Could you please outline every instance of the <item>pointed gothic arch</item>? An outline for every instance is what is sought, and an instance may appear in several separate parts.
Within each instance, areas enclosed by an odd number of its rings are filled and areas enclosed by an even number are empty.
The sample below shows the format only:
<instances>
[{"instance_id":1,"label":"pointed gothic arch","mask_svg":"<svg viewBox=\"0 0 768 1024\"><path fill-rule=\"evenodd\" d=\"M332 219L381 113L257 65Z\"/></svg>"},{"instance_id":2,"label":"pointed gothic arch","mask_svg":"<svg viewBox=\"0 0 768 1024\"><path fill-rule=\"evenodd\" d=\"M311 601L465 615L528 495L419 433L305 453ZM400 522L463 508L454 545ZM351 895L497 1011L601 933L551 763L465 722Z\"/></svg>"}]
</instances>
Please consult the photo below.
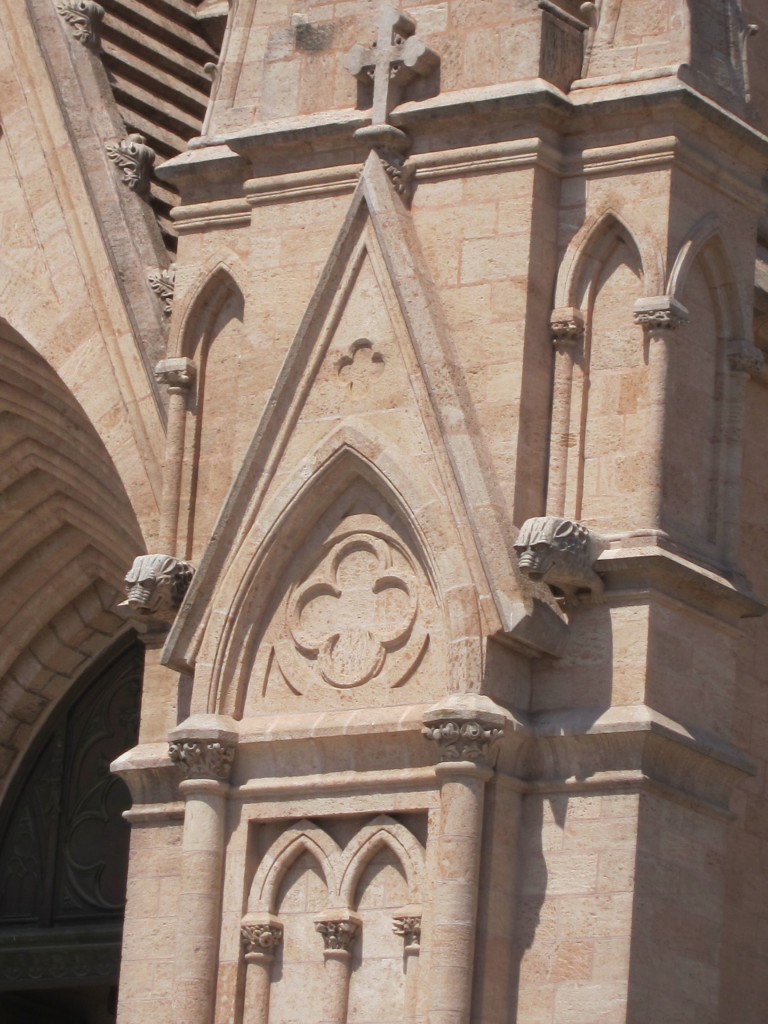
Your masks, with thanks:
<instances>
[{"instance_id":1,"label":"pointed gothic arch","mask_svg":"<svg viewBox=\"0 0 768 1024\"><path fill-rule=\"evenodd\" d=\"M624 242L635 257L639 274L643 282L643 295L659 294L663 284L663 262L654 241L645 234L633 232L623 215L611 206L601 208L588 217L572 239L561 262L555 290L555 308L571 307L578 309L582 308L590 285L597 277L617 242Z\"/></svg>"},{"instance_id":2,"label":"pointed gothic arch","mask_svg":"<svg viewBox=\"0 0 768 1024\"><path fill-rule=\"evenodd\" d=\"M730 341L743 339L745 335L743 308L731 260L728 254L719 221L716 215L708 214L693 227L680 247L669 276L667 291L670 296L681 302L691 270L698 264L701 268L709 286L718 323L719 336Z\"/></svg>"},{"instance_id":3,"label":"pointed gothic arch","mask_svg":"<svg viewBox=\"0 0 768 1024\"><path fill-rule=\"evenodd\" d=\"M402 868L408 888L410 901L416 905L421 899L421 883L424 866L424 850L410 831L394 819L386 815L380 815L359 831L345 852L346 863L340 881L339 896L343 906L353 910L359 882L366 867L379 851L385 847L390 850Z\"/></svg>"},{"instance_id":4,"label":"pointed gothic arch","mask_svg":"<svg viewBox=\"0 0 768 1024\"><path fill-rule=\"evenodd\" d=\"M341 849L332 837L322 828L308 819L303 819L284 831L272 845L263 857L254 877L250 890L247 905L247 913L274 913L280 886L288 870L303 853L307 853L316 863L323 876L329 895L329 901L334 902L338 891L337 865L341 856Z\"/></svg>"},{"instance_id":5,"label":"pointed gothic arch","mask_svg":"<svg viewBox=\"0 0 768 1024\"><path fill-rule=\"evenodd\" d=\"M200 348L206 341L212 325L224 304L233 296L244 308L246 291L246 279L234 253L224 257L217 255L208 260L196 277L176 318L169 343L169 351L191 358L200 357Z\"/></svg>"}]
</instances>

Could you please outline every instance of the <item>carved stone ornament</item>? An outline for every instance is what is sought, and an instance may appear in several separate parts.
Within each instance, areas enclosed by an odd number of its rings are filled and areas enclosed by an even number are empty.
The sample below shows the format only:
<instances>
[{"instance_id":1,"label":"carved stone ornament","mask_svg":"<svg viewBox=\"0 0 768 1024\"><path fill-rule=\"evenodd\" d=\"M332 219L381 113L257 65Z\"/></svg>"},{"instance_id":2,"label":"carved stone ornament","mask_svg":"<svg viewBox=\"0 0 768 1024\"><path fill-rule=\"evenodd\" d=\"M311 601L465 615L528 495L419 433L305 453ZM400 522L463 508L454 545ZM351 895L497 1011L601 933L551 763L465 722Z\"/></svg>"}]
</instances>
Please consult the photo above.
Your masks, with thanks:
<instances>
[{"instance_id":1,"label":"carved stone ornament","mask_svg":"<svg viewBox=\"0 0 768 1024\"><path fill-rule=\"evenodd\" d=\"M166 619L175 615L194 575L194 567L189 563L164 554L150 554L137 557L125 578L126 601L119 607L139 616Z\"/></svg>"},{"instance_id":2,"label":"carved stone ornament","mask_svg":"<svg viewBox=\"0 0 768 1024\"><path fill-rule=\"evenodd\" d=\"M325 952L338 951L349 952L360 928L360 922L352 917L346 917L337 919L326 919L315 921L315 930L322 935Z\"/></svg>"},{"instance_id":3,"label":"carved stone ornament","mask_svg":"<svg viewBox=\"0 0 768 1024\"><path fill-rule=\"evenodd\" d=\"M241 941L246 955L272 955L277 947L281 944L283 935L283 925L276 921L268 922L242 922L241 927Z\"/></svg>"},{"instance_id":4,"label":"carved stone ornament","mask_svg":"<svg viewBox=\"0 0 768 1024\"><path fill-rule=\"evenodd\" d=\"M420 948L421 928L421 915L398 915L393 918L393 933L404 938L404 946L406 950L416 950Z\"/></svg>"},{"instance_id":5,"label":"carved stone ornament","mask_svg":"<svg viewBox=\"0 0 768 1024\"><path fill-rule=\"evenodd\" d=\"M353 397L359 398L368 394L384 371L385 361L383 356L368 338L360 338L350 345L347 353L340 358L336 364L339 379Z\"/></svg>"},{"instance_id":6,"label":"carved stone ornament","mask_svg":"<svg viewBox=\"0 0 768 1024\"><path fill-rule=\"evenodd\" d=\"M650 330L672 330L685 325L689 322L689 312L678 300L671 296L644 297L635 303L633 314L634 323Z\"/></svg>"},{"instance_id":7,"label":"carved stone ornament","mask_svg":"<svg viewBox=\"0 0 768 1024\"><path fill-rule=\"evenodd\" d=\"M564 347L570 347L583 340L585 327L584 316L579 309L572 307L561 307L553 310L551 315L550 322L553 343L557 346Z\"/></svg>"},{"instance_id":8,"label":"carved stone ornament","mask_svg":"<svg viewBox=\"0 0 768 1024\"><path fill-rule=\"evenodd\" d=\"M169 756L188 778L226 780L230 775L235 754L235 745L221 742L195 739L185 740L180 739L169 742Z\"/></svg>"},{"instance_id":9,"label":"carved stone ornament","mask_svg":"<svg viewBox=\"0 0 768 1024\"><path fill-rule=\"evenodd\" d=\"M170 268L153 271L148 274L148 281L151 288L163 303L163 312L166 316L170 316L172 311L175 285L175 264L171 264Z\"/></svg>"},{"instance_id":10,"label":"carved stone ornament","mask_svg":"<svg viewBox=\"0 0 768 1024\"><path fill-rule=\"evenodd\" d=\"M455 762L459 761L486 762L491 748L503 736L503 727L490 725L478 720L465 720L456 718L435 722L427 722L423 731L424 737L438 744L442 761Z\"/></svg>"},{"instance_id":11,"label":"carved stone ornament","mask_svg":"<svg viewBox=\"0 0 768 1024\"><path fill-rule=\"evenodd\" d=\"M92 0L57 0L56 7L59 14L71 27L76 40L92 50L98 50L100 42L100 26L105 14L104 8Z\"/></svg>"},{"instance_id":12,"label":"carved stone ornament","mask_svg":"<svg viewBox=\"0 0 768 1024\"><path fill-rule=\"evenodd\" d=\"M742 341L736 349L728 353L729 368L734 372L745 373L755 378L759 378L764 374L766 367L766 362L764 354L758 347L746 341Z\"/></svg>"},{"instance_id":13,"label":"carved stone ornament","mask_svg":"<svg viewBox=\"0 0 768 1024\"><path fill-rule=\"evenodd\" d=\"M591 534L587 527L571 520L548 516L529 519L522 525L514 547L517 554L520 571L531 580L548 584L569 608L579 604L583 596L588 596L593 601L601 600L604 584L592 567L602 547L601 541Z\"/></svg>"},{"instance_id":14,"label":"carved stone ornament","mask_svg":"<svg viewBox=\"0 0 768 1024\"><path fill-rule=\"evenodd\" d=\"M161 360L155 367L154 374L157 382L168 387L171 393L185 391L191 388L196 374L196 368L193 362L185 357Z\"/></svg>"},{"instance_id":15,"label":"carved stone ornament","mask_svg":"<svg viewBox=\"0 0 768 1024\"><path fill-rule=\"evenodd\" d=\"M150 177L156 155L154 150L146 144L146 139L138 133L132 133L118 143L108 143L105 147L108 156L122 171L122 182L133 191L142 196L146 195L149 189Z\"/></svg>"},{"instance_id":16,"label":"carved stone ornament","mask_svg":"<svg viewBox=\"0 0 768 1024\"><path fill-rule=\"evenodd\" d=\"M371 124L356 130L354 137L369 144L377 152L400 194L406 190L407 178L402 165L392 154L403 153L410 147L410 139L402 130L388 123L389 113L399 103L404 87L415 78L428 76L439 64L439 56L415 36L416 24L407 14L391 6L385 5L379 10L376 40L372 46L355 45L344 58L344 66L360 82L373 85Z\"/></svg>"},{"instance_id":17,"label":"carved stone ornament","mask_svg":"<svg viewBox=\"0 0 768 1024\"><path fill-rule=\"evenodd\" d=\"M302 693L320 683L342 691L374 682L389 687L401 686L410 678L424 655L430 637L420 620L420 577L407 549L378 517L364 515L348 517L328 541L321 561L288 594L280 637L275 644L275 657L281 673L294 691Z\"/></svg>"}]
</instances>

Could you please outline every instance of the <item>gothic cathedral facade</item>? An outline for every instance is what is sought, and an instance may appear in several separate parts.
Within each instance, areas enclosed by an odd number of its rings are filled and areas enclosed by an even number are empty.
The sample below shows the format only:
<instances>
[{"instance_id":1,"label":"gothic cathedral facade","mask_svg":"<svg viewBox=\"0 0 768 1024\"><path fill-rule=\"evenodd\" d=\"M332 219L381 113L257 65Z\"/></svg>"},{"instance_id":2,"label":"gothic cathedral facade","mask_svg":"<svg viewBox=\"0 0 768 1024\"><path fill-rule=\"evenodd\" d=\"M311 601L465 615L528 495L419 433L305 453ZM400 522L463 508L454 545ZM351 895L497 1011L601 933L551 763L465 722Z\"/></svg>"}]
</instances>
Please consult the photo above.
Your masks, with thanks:
<instances>
[{"instance_id":1,"label":"gothic cathedral facade","mask_svg":"<svg viewBox=\"0 0 768 1024\"><path fill-rule=\"evenodd\" d=\"M765 1024L768 1008L768 11L760 0L127 0L0 0L0 638L0 1020L92 1024Z\"/></svg>"}]
</instances>

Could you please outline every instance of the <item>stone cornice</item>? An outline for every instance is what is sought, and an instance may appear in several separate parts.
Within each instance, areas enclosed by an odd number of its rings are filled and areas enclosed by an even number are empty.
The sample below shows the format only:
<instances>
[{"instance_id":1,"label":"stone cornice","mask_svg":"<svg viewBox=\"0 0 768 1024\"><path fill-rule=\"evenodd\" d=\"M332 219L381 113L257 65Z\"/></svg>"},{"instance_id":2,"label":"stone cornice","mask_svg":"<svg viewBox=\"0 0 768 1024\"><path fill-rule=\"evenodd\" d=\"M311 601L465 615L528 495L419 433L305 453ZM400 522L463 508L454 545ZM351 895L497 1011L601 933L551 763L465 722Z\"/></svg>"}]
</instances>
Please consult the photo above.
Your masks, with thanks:
<instances>
[{"instance_id":1,"label":"stone cornice","mask_svg":"<svg viewBox=\"0 0 768 1024\"><path fill-rule=\"evenodd\" d=\"M654 544L649 536L648 540L639 537L634 544L629 540L627 547L613 547L603 552L597 560L596 568L604 580L608 602L620 599L622 594L633 601L639 593L661 593L690 605L707 614L728 622L735 622L743 618L765 615L766 607L738 577L730 578L679 553Z\"/></svg>"}]
</instances>

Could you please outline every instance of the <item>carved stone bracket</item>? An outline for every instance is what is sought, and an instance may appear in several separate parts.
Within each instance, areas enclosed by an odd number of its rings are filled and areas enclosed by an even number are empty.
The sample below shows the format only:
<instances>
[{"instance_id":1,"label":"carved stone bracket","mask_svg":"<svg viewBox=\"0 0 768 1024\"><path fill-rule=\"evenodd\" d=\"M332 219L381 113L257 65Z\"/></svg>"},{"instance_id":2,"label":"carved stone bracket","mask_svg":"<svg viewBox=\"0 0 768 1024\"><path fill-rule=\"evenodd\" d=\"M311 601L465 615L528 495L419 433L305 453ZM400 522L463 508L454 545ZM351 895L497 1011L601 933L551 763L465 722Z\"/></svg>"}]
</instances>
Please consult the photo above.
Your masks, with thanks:
<instances>
[{"instance_id":1,"label":"carved stone bracket","mask_svg":"<svg viewBox=\"0 0 768 1024\"><path fill-rule=\"evenodd\" d=\"M435 706L424 715L423 737L437 743L442 762L468 761L477 764L487 764L492 748L503 735L506 719L504 715L490 699L476 694L466 694Z\"/></svg>"},{"instance_id":2,"label":"carved stone bracket","mask_svg":"<svg viewBox=\"0 0 768 1024\"><path fill-rule=\"evenodd\" d=\"M122 170L122 181L126 186L139 195L144 196L148 193L150 178L156 155L154 150L146 144L145 138L136 132L127 136L118 143L108 143L105 147L108 157Z\"/></svg>"},{"instance_id":3,"label":"carved stone bracket","mask_svg":"<svg viewBox=\"0 0 768 1024\"><path fill-rule=\"evenodd\" d=\"M764 379L766 372L766 360L762 350L745 340L739 343L737 347L728 353L728 362L730 371L744 373L758 380Z\"/></svg>"},{"instance_id":4,"label":"carved stone bracket","mask_svg":"<svg viewBox=\"0 0 768 1024\"><path fill-rule=\"evenodd\" d=\"M421 927L421 914L409 913L396 914L393 918L393 933L404 938L404 947L406 951L417 951L420 949Z\"/></svg>"},{"instance_id":5,"label":"carved stone bracket","mask_svg":"<svg viewBox=\"0 0 768 1024\"><path fill-rule=\"evenodd\" d=\"M575 307L561 307L553 310L551 315L550 322L553 343L558 347L567 348L574 347L584 339L585 323L583 313Z\"/></svg>"},{"instance_id":6,"label":"carved stone bracket","mask_svg":"<svg viewBox=\"0 0 768 1024\"><path fill-rule=\"evenodd\" d=\"M603 583L592 566L605 545L583 525L568 519L551 516L528 519L520 529L515 545L520 571L531 580L548 584L567 607L575 607L586 595L594 602L602 599Z\"/></svg>"},{"instance_id":7,"label":"carved stone bracket","mask_svg":"<svg viewBox=\"0 0 768 1024\"><path fill-rule=\"evenodd\" d=\"M155 367L154 375L158 383L166 385L171 393L185 392L190 389L194 381L196 373L195 364L187 357L161 360Z\"/></svg>"},{"instance_id":8,"label":"carved stone bracket","mask_svg":"<svg viewBox=\"0 0 768 1024\"><path fill-rule=\"evenodd\" d=\"M100 43L100 26L105 14L104 8L92 0L57 0L56 7L59 14L70 26L76 40L90 49L98 51Z\"/></svg>"},{"instance_id":9,"label":"carved stone bracket","mask_svg":"<svg viewBox=\"0 0 768 1024\"><path fill-rule=\"evenodd\" d=\"M163 303L163 311L166 316L170 316L172 311L175 285L175 264L171 264L170 268L157 270L149 273L147 278L151 288Z\"/></svg>"},{"instance_id":10,"label":"carved stone bracket","mask_svg":"<svg viewBox=\"0 0 768 1024\"><path fill-rule=\"evenodd\" d=\"M122 613L134 617L170 622L175 615L188 588L195 571L191 563L163 554L150 554L137 557L125 578L126 601L118 606Z\"/></svg>"},{"instance_id":11,"label":"carved stone bracket","mask_svg":"<svg viewBox=\"0 0 768 1024\"><path fill-rule=\"evenodd\" d=\"M188 778L226 780L230 776L236 748L234 744L198 739L174 739L169 744L169 755L172 761L179 766Z\"/></svg>"},{"instance_id":12,"label":"carved stone bracket","mask_svg":"<svg viewBox=\"0 0 768 1024\"><path fill-rule=\"evenodd\" d=\"M346 913L325 917L315 921L315 930L322 935L324 946L325 955L344 954L350 954L352 946L360 930L362 921L354 915Z\"/></svg>"},{"instance_id":13,"label":"carved stone bracket","mask_svg":"<svg viewBox=\"0 0 768 1024\"><path fill-rule=\"evenodd\" d=\"M689 322L689 312L679 301L672 296L643 297L635 303L633 313L634 323L640 325L649 330L672 330L685 325Z\"/></svg>"},{"instance_id":14,"label":"carved stone bracket","mask_svg":"<svg viewBox=\"0 0 768 1024\"><path fill-rule=\"evenodd\" d=\"M275 951L282 941L283 935L283 926L278 920L270 915L269 919L244 918L241 924L241 939L245 960L261 959L273 956Z\"/></svg>"}]
</instances>

